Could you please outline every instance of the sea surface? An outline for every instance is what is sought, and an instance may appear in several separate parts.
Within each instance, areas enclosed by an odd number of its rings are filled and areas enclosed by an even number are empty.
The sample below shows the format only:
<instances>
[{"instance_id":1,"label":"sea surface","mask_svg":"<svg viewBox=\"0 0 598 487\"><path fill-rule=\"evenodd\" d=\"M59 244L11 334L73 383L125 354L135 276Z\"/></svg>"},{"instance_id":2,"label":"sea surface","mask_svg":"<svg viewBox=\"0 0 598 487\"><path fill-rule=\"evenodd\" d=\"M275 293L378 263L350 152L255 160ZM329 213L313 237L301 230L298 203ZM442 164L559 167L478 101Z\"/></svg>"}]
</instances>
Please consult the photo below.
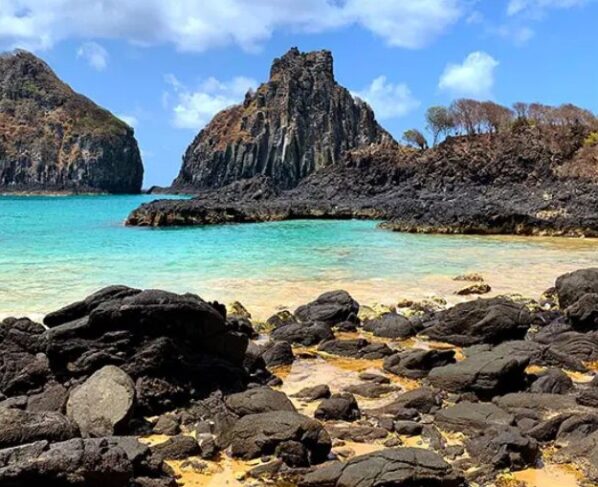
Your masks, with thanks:
<instances>
[{"instance_id":1,"label":"sea surface","mask_svg":"<svg viewBox=\"0 0 598 487\"><path fill-rule=\"evenodd\" d=\"M452 277L465 272L480 272L496 293L519 293L536 298L559 274L582 267L598 265L598 240L578 239L421 235L394 233L379 229L375 221L328 221L308 220L253 224L160 229L124 227L123 221L131 210L156 196L134 196L0 196L0 316L25 315L35 318L79 299L104 286L118 283L142 288L161 288L178 292L196 292L206 299L225 301L240 300L256 317L265 317L277 309L306 302L324 291L339 288L348 289L360 302L394 304L400 297L419 298L434 295L448 296L453 302L459 299L452 293L464 284L453 281Z\"/></svg>"}]
</instances>

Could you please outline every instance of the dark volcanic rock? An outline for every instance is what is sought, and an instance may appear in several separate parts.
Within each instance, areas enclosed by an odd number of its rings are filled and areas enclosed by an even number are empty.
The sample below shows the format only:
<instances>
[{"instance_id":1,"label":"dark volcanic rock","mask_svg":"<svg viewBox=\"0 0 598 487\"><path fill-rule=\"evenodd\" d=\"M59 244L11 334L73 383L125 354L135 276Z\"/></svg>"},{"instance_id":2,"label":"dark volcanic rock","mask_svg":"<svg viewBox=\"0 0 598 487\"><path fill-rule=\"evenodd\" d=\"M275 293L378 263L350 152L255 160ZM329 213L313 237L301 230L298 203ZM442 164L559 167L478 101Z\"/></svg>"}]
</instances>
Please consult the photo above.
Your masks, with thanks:
<instances>
[{"instance_id":1,"label":"dark volcanic rock","mask_svg":"<svg viewBox=\"0 0 598 487\"><path fill-rule=\"evenodd\" d=\"M39 442L11 449L0 450L0 484L7 487L27 487L35 485L71 487L129 487L133 485L152 487L176 487L175 479L164 474L161 461L152 457L150 449L132 437L111 437L94 439L74 439L49 445L45 442Z\"/></svg>"},{"instance_id":2,"label":"dark volcanic rock","mask_svg":"<svg viewBox=\"0 0 598 487\"><path fill-rule=\"evenodd\" d=\"M330 389L328 385L316 385L318 386L309 387L302 389L292 396L305 400L310 401L314 401L320 399L325 399L330 397L331 393Z\"/></svg>"},{"instance_id":3,"label":"dark volcanic rock","mask_svg":"<svg viewBox=\"0 0 598 487\"><path fill-rule=\"evenodd\" d=\"M0 55L0 191L20 191L139 193L142 185L143 169L139 150L131 127L87 98L75 92L58 78L48 65L30 53L18 50Z\"/></svg>"},{"instance_id":4,"label":"dark volcanic rock","mask_svg":"<svg viewBox=\"0 0 598 487\"><path fill-rule=\"evenodd\" d=\"M472 392L483 398L518 390L524 387L525 370L529 362L529 358L521 355L513 355L508 352L487 351L475 354L458 363L432 369L427 378L434 387L451 392Z\"/></svg>"},{"instance_id":5,"label":"dark volcanic rock","mask_svg":"<svg viewBox=\"0 0 598 487\"><path fill-rule=\"evenodd\" d=\"M515 419L513 415L508 413L494 404L490 403L475 403L464 401L448 408L439 410L435 416L436 424L440 427L452 431L463 432L471 434L473 432L482 431L492 426L508 426L514 424Z\"/></svg>"},{"instance_id":6,"label":"dark volcanic rock","mask_svg":"<svg viewBox=\"0 0 598 487\"><path fill-rule=\"evenodd\" d=\"M537 442L533 439L522 434L520 430L515 427L509 426L492 426L481 432L479 436L473 438L466 441L466 448L469 454L478 462L483 465L491 466L495 470L507 469L514 470L521 470L535 463L539 454L539 450Z\"/></svg>"},{"instance_id":7,"label":"dark volcanic rock","mask_svg":"<svg viewBox=\"0 0 598 487\"><path fill-rule=\"evenodd\" d=\"M372 111L366 103L353 98L349 91L338 85L334 79L332 54L327 51L302 53L294 47L282 57L274 60L269 81L263 84L254 92L248 92L242 105L236 105L221 112L199 133L184 155L182 169L172 185L178 189L198 189L220 187L237 180L260 175L269 176L279 187L293 187L303 178L318 169L338 162L344 151L373 143L392 140L391 136L377 124Z\"/></svg>"},{"instance_id":8,"label":"dark volcanic rock","mask_svg":"<svg viewBox=\"0 0 598 487\"><path fill-rule=\"evenodd\" d=\"M308 324L298 323L281 326L272 331L271 336L272 340L286 342L290 344L300 344L306 346L310 346L315 345L324 341L333 339L334 335L329 325L321 322L316 322Z\"/></svg>"},{"instance_id":9,"label":"dark volcanic rock","mask_svg":"<svg viewBox=\"0 0 598 487\"><path fill-rule=\"evenodd\" d=\"M61 441L71 439L79 434L77 425L65 416L57 412L41 412L37 413L5 408L0 408L0 448L11 447L40 440L53 441Z\"/></svg>"},{"instance_id":10,"label":"dark volcanic rock","mask_svg":"<svg viewBox=\"0 0 598 487\"><path fill-rule=\"evenodd\" d=\"M331 354L355 358L372 359L381 359L394 353L386 344L380 343L371 343L364 339L359 338L357 339L341 340L343 339L330 340L320 344L318 350Z\"/></svg>"},{"instance_id":11,"label":"dark volcanic rock","mask_svg":"<svg viewBox=\"0 0 598 487\"><path fill-rule=\"evenodd\" d=\"M589 481L598 482L598 451L598 430L590 435L570 444L566 447L558 450L553 459L560 463L572 464L578 466L585 474Z\"/></svg>"},{"instance_id":12,"label":"dark volcanic rock","mask_svg":"<svg viewBox=\"0 0 598 487\"><path fill-rule=\"evenodd\" d=\"M247 345L247 337L227 331L223 314L215 307L193 294L179 295L157 290L142 291L122 288L110 288L97 293L81 303L77 303L52 314L51 322L56 325L46 332L48 357L53 371L59 379L83 378L105 365L117 365L135 381L140 414L159 413L192 396L202 396L216 389L229 390L241 389L248 380L242 366ZM79 316L83 312L88 314L68 322L63 321Z\"/></svg>"},{"instance_id":13,"label":"dark volcanic rock","mask_svg":"<svg viewBox=\"0 0 598 487\"><path fill-rule=\"evenodd\" d=\"M322 401L318 406L314 414L314 417L321 420L333 420L354 421L360 418L361 414L355 397L349 393L333 394L331 397Z\"/></svg>"},{"instance_id":14,"label":"dark volcanic rock","mask_svg":"<svg viewBox=\"0 0 598 487\"><path fill-rule=\"evenodd\" d=\"M530 388L530 392L535 393L565 394L573 389L573 381L569 376L560 369L556 368L550 368L535 381L533 383Z\"/></svg>"},{"instance_id":15,"label":"dark volcanic rock","mask_svg":"<svg viewBox=\"0 0 598 487\"><path fill-rule=\"evenodd\" d=\"M231 445L232 456L248 459L256 458L266 455L273 455L280 444L289 441L299 442L303 446L310 464L322 463L326 458L331 448L330 438L319 422L297 413L288 411L273 412L249 415L243 417L219 439L220 445Z\"/></svg>"},{"instance_id":16,"label":"dark volcanic rock","mask_svg":"<svg viewBox=\"0 0 598 487\"><path fill-rule=\"evenodd\" d=\"M350 319L352 316L356 316L359 310L359 305L346 291L339 290L327 292L321 295L315 300L296 309L294 314L297 319L302 322L322 322L332 326L343 322Z\"/></svg>"},{"instance_id":17,"label":"dark volcanic rock","mask_svg":"<svg viewBox=\"0 0 598 487\"><path fill-rule=\"evenodd\" d=\"M355 457L345 463L335 462L322 467L306 475L299 484L303 487L363 487L386 486L449 487L460 487L464 485L464 479L456 471L437 454L428 450L416 448L398 448L383 450L369 454Z\"/></svg>"},{"instance_id":18,"label":"dark volcanic rock","mask_svg":"<svg viewBox=\"0 0 598 487\"><path fill-rule=\"evenodd\" d=\"M435 318L433 323L422 332L430 338L455 344L465 346L481 343L497 344L507 340L516 340L524 337L531 323L531 315L524 306L502 297L497 298L481 299L458 304L448 310L440 312Z\"/></svg>"},{"instance_id":19,"label":"dark volcanic rock","mask_svg":"<svg viewBox=\"0 0 598 487\"><path fill-rule=\"evenodd\" d=\"M283 392L278 391L265 387L258 387L242 392L230 395L225 398L225 403L228 409L238 416L242 417L251 414L255 414L276 411L297 411L292 403Z\"/></svg>"},{"instance_id":20,"label":"dark volcanic rock","mask_svg":"<svg viewBox=\"0 0 598 487\"><path fill-rule=\"evenodd\" d=\"M294 359L294 355L290 343L283 341L268 342L264 347L264 350L261 354L262 359L267 367L273 367L283 365L289 365L293 363Z\"/></svg>"},{"instance_id":21,"label":"dark volcanic rock","mask_svg":"<svg viewBox=\"0 0 598 487\"><path fill-rule=\"evenodd\" d=\"M591 293L598 293L598 268L582 269L559 276L556 281L555 285L561 309L564 309L576 303L584 294Z\"/></svg>"},{"instance_id":22,"label":"dark volcanic rock","mask_svg":"<svg viewBox=\"0 0 598 487\"><path fill-rule=\"evenodd\" d=\"M566 309L566 317L574 329L582 331L587 331L589 330L598 331L598 293L587 293Z\"/></svg>"},{"instance_id":23,"label":"dark volcanic rock","mask_svg":"<svg viewBox=\"0 0 598 487\"><path fill-rule=\"evenodd\" d=\"M78 426L83 436L111 436L121 428L132 412L135 395L135 385L130 377L118 367L112 366L106 366L93 374L81 385L71 391L67 404L67 414Z\"/></svg>"},{"instance_id":24,"label":"dark volcanic rock","mask_svg":"<svg viewBox=\"0 0 598 487\"><path fill-rule=\"evenodd\" d=\"M412 350L395 354L385 358L383 366L385 370L397 375L415 379L425 378L433 368L450 364L455 362L455 353L451 350L435 350Z\"/></svg>"},{"instance_id":25,"label":"dark volcanic rock","mask_svg":"<svg viewBox=\"0 0 598 487\"><path fill-rule=\"evenodd\" d=\"M200 455L200 448L196 439L190 436L179 435L170 438L164 442L155 445L151 447L152 454L164 460L181 460L191 456Z\"/></svg>"},{"instance_id":26,"label":"dark volcanic rock","mask_svg":"<svg viewBox=\"0 0 598 487\"><path fill-rule=\"evenodd\" d=\"M366 320L363 324L364 330L371 332L375 336L396 339L405 339L413 336L421 330L421 326L419 326L403 316L393 313L384 313L378 317L370 320Z\"/></svg>"}]
</instances>

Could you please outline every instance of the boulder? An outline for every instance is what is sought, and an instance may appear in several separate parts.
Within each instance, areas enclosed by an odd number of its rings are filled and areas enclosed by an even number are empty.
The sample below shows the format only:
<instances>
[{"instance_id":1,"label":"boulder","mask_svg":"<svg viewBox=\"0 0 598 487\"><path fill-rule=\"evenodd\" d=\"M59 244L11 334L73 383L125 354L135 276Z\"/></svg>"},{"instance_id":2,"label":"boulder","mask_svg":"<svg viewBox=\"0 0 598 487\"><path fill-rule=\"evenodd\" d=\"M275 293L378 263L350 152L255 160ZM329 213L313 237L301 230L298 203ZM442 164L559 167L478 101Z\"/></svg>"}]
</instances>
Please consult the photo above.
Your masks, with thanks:
<instances>
[{"instance_id":1,"label":"boulder","mask_svg":"<svg viewBox=\"0 0 598 487\"><path fill-rule=\"evenodd\" d=\"M226 407L237 416L242 417L247 415L277 411L289 411L294 412L296 410L292 403L283 392L273 390L267 387L257 387L242 392L229 395L225 399Z\"/></svg>"},{"instance_id":2,"label":"boulder","mask_svg":"<svg viewBox=\"0 0 598 487\"><path fill-rule=\"evenodd\" d=\"M135 385L130 377L120 368L113 366L106 366L96 372L80 386L71 391L67 404L67 415L78 425L82 435L95 437L110 436L122 428L132 412L135 396Z\"/></svg>"},{"instance_id":3,"label":"boulder","mask_svg":"<svg viewBox=\"0 0 598 487\"><path fill-rule=\"evenodd\" d=\"M355 319L359 309L359 305L346 291L338 290L325 293L319 296L316 300L311 302L296 309L294 314L297 319L302 322L322 322L332 326L345 321L350 320L350 318Z\"/></svg>"},{"instance_id":4,"label":"boulder","mask_svg":"<svg viewBox=\"0 0 598 487\"><path fill-rule=\"evenodd\" d=\"M455 294L461 296L476 295L480 295L489 293L492 289L488 284L484 283L475 283L477 284L472 284L464 287L456 291Z\"/></svg>"},{"instance_id":5,"label":"boulder","mask_svg":"<svg viewBox=\"0 0 598 487\"><path fill-rule=\"evenodd\" d=\"M435 416L435 422L442 429L470 434L474 432L482 431L493 426L508 426L513 425L515 421L515 417L492 403L474 403L467 401L463 401L452 406L438 411Z\"/></svg>"},{"instance_id":6,"label":"boulder","mask_svg":"<svg viewBox=\"0 0 598 487\"><path fill-rule=\"evenodd\" d=\"M405 392L396 397L392 402L380 408L368 410L366 414L374 416L381 415L391 415L398 419L412 419L418 415L418 413L424 414L428 414L438 409L442 403L442 401L439 393L430 388L424 387Z\"/></svg>"},{"instance_id":7,"label":"boulder","mask_svg":"<svg viewBox=\"0 0 598 487\"><path fill-rule=\"evenodd\" d=\"M385 395L400 389L397 386L389 384L382 384L371 382L366 382L364 383L350 385L344 388L344 391L364 397L369 398L378 398Z\"/></svg>"},{"instance_id":8,"label":"boulder","mask_svg":"<svg viewBox=\"0 0 598 487\"><path fill-rule=\"evenodd\" d=\"M335 462L326 465L304 476L299 485L303 487L368 487L381 486L454 487L462 487L464 483L464 478L437 454L429 450L414 448L398 448L383 450L368 454L355 457L345 463Z\"/></svg>"},{"instance_id":9,"label":"boulder","mask_svg":"<svg viewBox=\"0 0 598 487\"><path fill-rule=\"evenodd\" d=\"M557 463L572 464L579 468L585 475L588 480L592 482L598 482L598 431L595 432L578 441L572 442L567 446L558 450L552 459Z\"/></svg>"},{"instance_id":10,"label":"boulder","mask_svg":"<svg viewBox=\"0 0 598 487\"><path fill-rule=\"evenodd\" d=\"M400 352L385 358L383 366L385 370L399 376L415 379L420 379L426 377L433 368L450 364L455 362L455 352L451 350L432 350L411 350L404 352Z\"/></svg>"},{"instance_id":11,"label":"boulder","mask_svg":"<svg viewBox=\"0 0 598 487\"><path fill-rule=\"evenodd\" d=\"M420 423L413 421L398 420L400 421L394 421L393 428L397 434L407 436L416 436L421 434L424 426Z\"/></svg>"},{"instance_id":12,"label":"boulder","mask_svg":"<svg viewBox=\"0 0 598 487\"><path fill-rule=\"evenodd\" d=\"M275 329L271 334L271 339L275 341L283 341L292 344L299 344L305 346L312 346L320 343L324 341L333 339L334 335L329 325L322 322L306 324L300 323L285 325Z\"/></svg>"},{"instance_id":13,"label":"boulder","mask_svg":"<svg viewBox=\"0 0 598 487\"><path fill-rule=\"evenodd\" d=\"M322 384L324 385L318 385L311 387L304 388L292 396L308 401L314 401L320 399L325 399L330 397L331 393L330 389L328 385Z\"/></svg>"},{"instance_id":14,"label":"boulder","mask_svg":"<svg viewBox=\"0 0 598 487\"><path fill-rule=\"evenodd\" d=\"M478 436L468 439L465 443L467 452L476 462L485 466L489 466L495 471L506 469L513 470L521 470L535 464L539 455L538 443L534 439L524 435L515 426L492 426L480 432Z\"/></svg>"},{"instance_id":15,"label":"boulder","mask_svg":"<svg viewBox=\"0 0 598 487\"><path fill-rule=\"evenodd\" d=\"M413 322L401 315L389 312L374 318L366 320L363 324L364 330L370 332L375 336L394 339L405 339L416 335L422 328L415 322Z\"/></svg>"},{"instance_id":16,"label":"boulder","mask_svg":"<svg viewBox=\"0 0 598 487\"><path fill-rule=\"evenodd\" d=\"M245 416L236 422L233 426L219 438L220 445L230 445L232 455L246 460L274 454L279 445L288 441L294 441L300 443L304 449L310 464L316 464L325 461L331 448L331 439L319 422L297 413L289 411L276 411Z\"/></svg>"},{"instance_id":17,"label":"boulder","mask_svg":"<svg viewBox=\"0 0 598 487\"><path fill-rule=\"evenodd\" d=\"M0 408L0 448L6 448L42 440L53 442L57 442L67 440L78 436L79 432L77 425L67 417L60 413L56 412L32 412L9 408Z\"/></svg>"},{"instance_id":18,"label":"boulder","mask_svg":"<svg viewBox=\"0 0 598 487\"><path fill-rule=\"evenodd\" d=\"M498 344L507 340L517 340L523 338L531 324L531 315L524 306L504 297L481 299L458 304L447 310L438 313L421 333L432 339L450 343L461 346L467 346L481 343Z\"/></svg>"},{"instance_id":19,"label":"boulder","mask_svg":"<svg viewBox=\"0 0 598 487\"><path fill-rule=\"evenodd\" d=\"M58 382L81 381L106 365L118 366L136 382L138 405L136 413L149 416L162 413L197 397L204 397L214 390L235 392L246 387L249 377L243 366L248 340L246 336L230 331L225 322L223 307L216 303L208 303L193 294L178 294L157 290L141 291L120 286L103 289L82 301L50 314L46 320L52 327L44 333L46 355Z\"/></svg>"},{"instance_id":20,"label":"boulder","mask_svg":"<svg viewBox=\"0 0 598 487\"><path fill-rule=\"evenodd\" d=\"M150 448L153 455L164 460L182 460L192 456L198 456L201 452L199 445L196 439L190 436L180 435L172 437L161 443L156 444Z\"/></svg>"},{"instance_id":21,"label":"boulder","mask_svg":"<svg viewBox=\"0 0 598 487\"><path fill-rule=\"evenodd\" d=\"M535 393L565 394L571 391L574 388L572 379L560 369L556 368L550 368L545 372L536 380L532 384L530 388L530 392Z\"/></svg>"},{"instance_id":22,"label":"boulder","mask_svg":"<svg viewBox=\"0 0 598 487\"><path fill-rule=\"evenodd\" d=\"M559 276L556 280L555 285L561 309L565 309L574 304L584 295L588 293L598 293L598 268L588 268L579 270Z\"/></svg>"},{"instance_id":23,"label":"boulder","mask_svg":"<svg viewBox=\"0 0 598 487\"><path fill-rule=\"evenodd\" d=\"M565 312L567 319L575 330L584 331L598 331L598 292L596 293L588 293L583 295L573 304L566 309Z\"/></svg>"},{"instance_id":24,"label":"boulder","mask_svg":"<svg viewBox=\"0 0 598 487\"><path fill-rule=\"evenodd\" d=\"M350 339L346 340L340 339L329 340L324 342L319 345L318 350L324 352L334 355L338 355L347 357L374 360L383 358L393 353L392 349L385 344L381 343L371 343L364 339L360 338L356 339Z\"/></svg>"},{"instance_id":25,"label":"boulder","mask_svg":"<svg viewBox=\"0 0 598 487\"><path fill-rule=\"evenodd\" d=\"M39 442L14 449L0 450L0 484L4 486L17 487L37 486L86 487L129 487L133 485L157 487L177 487L174 478L166 474L160 459L152 458L150 449L132 437L110 437L112 438L82 439L78 438L56 443Z\"/></svg>"},{"instance_id":26,"label":"boulder","mask_svg":"<svg viewBox=\"0 0 598 487\"><path fill-rule=\"evenodd\" d=\"M355 397L349 393L333 394L331 397L322 401L315 410L314 417L321 420L333 420L354 421L360 418L361 414Z\"/></svg>"},{"instance_id":27,"label":"boulder","mask_svg":"<svg viewBox=\"0 0 598 487\"><path fill-rule=\"evenodd\" d=\"M267 367L273 367L292 364L295 358L290 343L283 341L273 341L275 342L270 342L264 345L264 350L261 354L262 359Z\"/></svg>"},{"instance_id":28,"label":"boulder","mask_svg":"<svg viewBox=\"0 0 598 487\"><path fill-rule=\"evenodd\" d=\"M432 369L428 377L429 382L435 387L446 391L459 393L472 392L476 394L481 398L486 398L522 389L525 384L525 370L529 362L529 358L522 355L512 355L506 352L487 351L489 352L481 352L467 358L460 362Z\"/></svg>"}]
</instances>

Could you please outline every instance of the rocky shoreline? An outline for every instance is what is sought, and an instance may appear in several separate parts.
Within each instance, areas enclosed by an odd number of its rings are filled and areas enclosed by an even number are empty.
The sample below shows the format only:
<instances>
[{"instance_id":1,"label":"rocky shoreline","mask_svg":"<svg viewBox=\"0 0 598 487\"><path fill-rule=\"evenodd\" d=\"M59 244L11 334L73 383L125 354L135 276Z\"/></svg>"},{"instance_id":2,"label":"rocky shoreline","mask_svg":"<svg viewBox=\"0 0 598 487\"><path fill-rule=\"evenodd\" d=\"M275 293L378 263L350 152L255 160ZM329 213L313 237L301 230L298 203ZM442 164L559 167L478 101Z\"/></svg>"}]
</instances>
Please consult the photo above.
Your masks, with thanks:
<instances>
[{"instance_id":1,"label":"rocky shoreline","mask_svg":"<svg viewBox=\"0 0 598 487\"><path fill-rule=\"evenodd\" d=\"M129 215L125 224L137 226L176 226L275 221L306 218L333 219L361 218L384 220L383 227L394 231L436 233L536 235L545 236L598 237L598 180L589 167L594 159L571 158L571 154L553 152L551 135L535 127L524 127L508 134L466 136L450 138L437 147L422 152L391 145L366 148L347 153L343 163L326 167L313 173L291 190L280 189L269 177L261 176L240 180L221 188L206 190L194 198L185 200L159 200L141 205Z\"/></svg>"},{"instance_id":2,"label":"rocky shoreline","mask_svg":"<svg viewBox=\"0 0 598 487\"><path fill-rule=\"evenodd\" d=\"M345 291L331 291L296 309L278 312L261 324L239 302L226 306L191 295L112 286L45 316L43 325L24 318L8 318L0 323L1 362L0 391L0 484L15 487L32 485L142 487L189 485L219 485L352 486L400 485L443 486L521 486L516 473L545 465L565 465L578 485L594 485L598 478L595 460L598 449L598 268L577 271L558 277L553 288L536 300L504 296L473 299L448 308L443 300L406 301L390 307L360 305ZM488 292L479 275L458 276L472 295Z\"/></svg>"}]
</instances>

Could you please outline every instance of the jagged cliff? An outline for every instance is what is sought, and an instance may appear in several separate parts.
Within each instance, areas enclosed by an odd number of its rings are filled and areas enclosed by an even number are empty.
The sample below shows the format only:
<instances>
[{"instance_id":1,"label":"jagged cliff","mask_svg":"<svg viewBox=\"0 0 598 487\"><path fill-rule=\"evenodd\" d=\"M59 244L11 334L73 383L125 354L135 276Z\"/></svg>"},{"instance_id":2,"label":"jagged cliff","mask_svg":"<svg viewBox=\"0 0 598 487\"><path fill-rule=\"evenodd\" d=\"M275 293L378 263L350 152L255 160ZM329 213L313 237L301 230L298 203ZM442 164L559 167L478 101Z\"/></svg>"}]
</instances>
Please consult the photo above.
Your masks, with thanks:
<instances>
[{"instance_id":1,"label":"jagged cliff","mask_svg":"<svg viewBox=\"0 0 598 487\"><path fill-rule=\"evenodd\" d=\"M314 171L339 162L344 151L393 139L377 122L372 110L365 102L353 98L349 91L337 84L334 78L332 54L328 51L302 53L294 47L282 57L274 60L269 81L263 84L255 91L247 94L243 104L231 107L219 113L197 136L185 153L181 170L172 187L179 189L200 189L220 187L235 181L261 175L270 177L274 184L282 188L292 188Z\"/></svg>"},{"instance_id":2,"label":"jagged cliff","mask_svg":"<svg viewBox=\"0 0 598 487\"><path fill-rule=\"evenodd\" d=\"M323 168L304 179L297 187L282 192L265 176L233 183L221 189L208 191L191 200L160 200L142 205L129 216L127 224L161 226L266 221L305 218L370 218L387 220L383 227L393 230L417 232L511 234L598 237L598 146L583 145L589 129L580 126L548 128L526 125L504 133L451 137L437 147L422 151L391 144L373 146L347 152L340 164Z\"/></svg>"},{"instance_id":3,"label":"jagged cliff","mask_svg":"<svg viewBox=\"0 0 598 487\"><path fill-rule=\"evenodd\" d=\"M21 50L0 55L0 192L22 191L27 192L89 192L136 193L140 191L143 177L143 167L138 147L132 128L82 95L78 94L60 80L47 64L32 54Z\"/></svg>"}]
</instances>

